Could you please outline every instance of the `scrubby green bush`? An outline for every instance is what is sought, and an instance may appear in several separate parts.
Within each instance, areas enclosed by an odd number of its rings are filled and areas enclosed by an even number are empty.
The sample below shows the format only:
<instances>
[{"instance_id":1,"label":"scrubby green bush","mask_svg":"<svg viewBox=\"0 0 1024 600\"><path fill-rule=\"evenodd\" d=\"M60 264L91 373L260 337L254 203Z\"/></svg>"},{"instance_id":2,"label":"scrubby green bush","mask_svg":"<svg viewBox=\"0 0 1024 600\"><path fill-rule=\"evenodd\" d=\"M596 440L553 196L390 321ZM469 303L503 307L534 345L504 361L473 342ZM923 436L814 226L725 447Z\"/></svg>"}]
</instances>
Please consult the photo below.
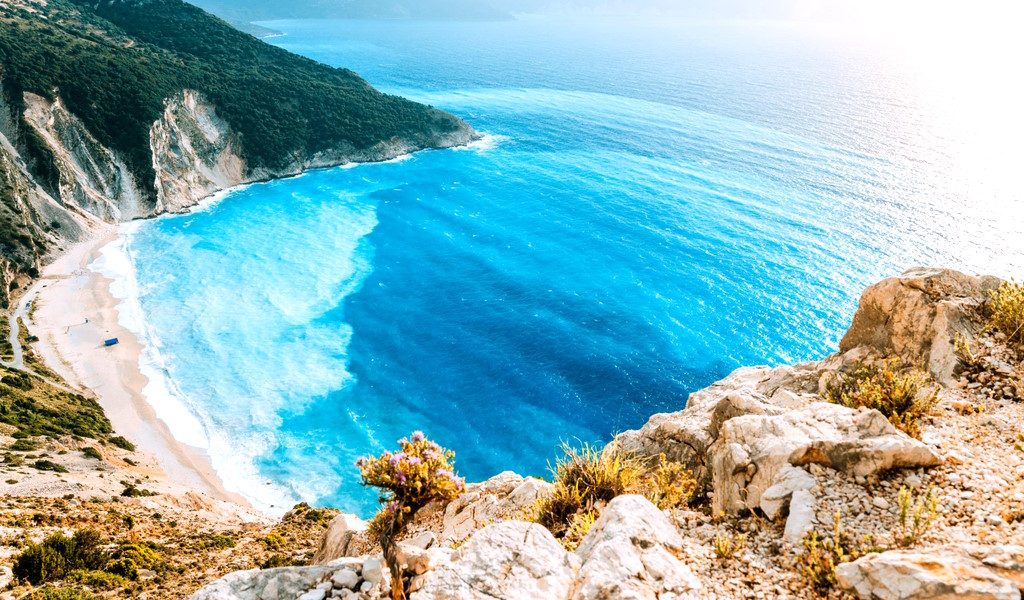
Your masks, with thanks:
<instances>
[{"instance_id":1,"label":"scrubby green bush","mask_svg":"<svg viewBox=\"0 0 1024 600\"><path fill-rule=\"evenodd\" d=\"M82 449L83 456L97 460L102 460L102 455L98 449L94 447L89 446Z\"/></svg>"},{"instance_id":2,"label":"scrubby green bush","mask_svg":"<svg viewBox=\"0 0 1024 600\"><path fill-rule=\"evenodd\" d=\"M133 580L138 579L138 566L135 561L129 558L120 558L111 561L106 567L108 572L120 577Z\"/></svg>"},{"instance_id":3,"label":"scrubby green bush","mask_svg":"<svg viewBox=\"0 0 1024 600\"><path fill-rule=\"evenodd\" d=\"M109 572L103 571L91 571L77 570L69 573L66 579L67 581L87 587L94 590L107 591L124 587L127 584L125 576L118 574L113 570Z\"/></svg>"},{"instance_id":4,"label":"scrubby green bush","mask_svg":"<svg viewBox=\"0 0 1024 600\"><path fill-rule=\"evenodd\" d=\"M31 465L36 469L42 471L48 471L60 473L67 473L68 471L65 467L50 460L41 459L36 461Z\"/></svg>"},{"instance_id":5,"label":"scrubby green bush","mask_svg":"<svg viewBox=\"0 0 1024 600\"><path fill-rule=\"evenodd\" d=\"M580 449L563 442L562 455L552 470L554 482L550 492L538 499L526 517L546 527L568 547L572 547L580 541L575 539L581 515L594 513L617 496L628 494L644 495L662 510L690 504L695 498L698 490L698 483L684 465L666 460L664 454L656 459L636 455L612 446L602 450L585 443Z\"/></svg>"},{"instance_id":6,"label":"scrubby green bush","mask_svg":"<svg viewBox=\"0 0 1024 600\"><path fill-rule=\"evenodd\" d=\"M265 536L260 540L268 550L276 550L282 547L285 542L284 538L275 532L271 532Z\"/></svg>"},{"instance_id":7,"label":"scrubby green bush","mask_svg":"<svg viewBox=\"0 0 1024 600\"><path fill-rule=\"evenodd\" d=\"M110 443L117 447L131 452L135 452L135 448L134 444L122 436L113 436L109 438Z\"/></svg>"},{"instance_id":8,"label":"scrubby green bush","mask_svg":"<svg viewBox=\"0 0 1024 600\"><path fill-rule=\"evenodd\" d=\"M129 542L121 542L111 555L111 559L120 560L124 559L129 560L141 568L159 571L165 568L165 563L163 559L156 549L152 544Z\"/></svg>"},{"instance_id":9,"label":"scrubby green bush","mask_svg":"<svg viewBox=\"0 0 1024 600\"><path fill-rule=\"evenodd\" d=\"M124 489L121 494L122 497L149 497L159 495L158 493L148 490L136 487L136 486L129 484Z\"/></svg>"},{"instance_id":10,"label":"scrubby green bush","mask_svg":"<svg viewBox=\"0 0 1024 600\"><path fill-rule=\"evenodd\" d=\"M893 358L877 364L865 362L858 363L851 371L834 375L827 383L825 396L828 401L853 408L865 407L879 411L897 428L914 437L918 437L920 433L920 419L934 409L937 404L939 388L926 373L903 364L899 359Z\"/></svg>"},{"instance_id":11,"label":"scrubby green bush","mask_svg":"<svg viewBox=\"0 0 1024 600\"><path fill-rule=\"evenodd\" d=\"M1008 342L1018 344L1024 344L1024 284L1019 284L1014 281L1004 281L998 289L989 291L988 308L991 312L990 321L993 326L1007 337Z\"/></svg>"},{"instance_id":12,"label":"scrubby green bush","mask_svg":"<svg viewBox=\"0 0 1024 600\"><path fill-rule=\"evenodd\" d=\"M36 585L65 578L71 571L84 570L100 570L107 563L107 557L101 549L102 539L99 533L94 530L85 529L77 532L70 539L61 533L56 533L47 538L40 544L29 544L15 560L12 570L15 576Z\"/></svg>"},{"instance_id":13,"label":"scrubby green bush","mask_svg":"<svg viewBox=\"0 0 1024 600\"><path fill-rule=\"evenodd\" d=\"M10 450L22 452L33 452L39 448L39 444L32 440L28 439L17 439L9 448Z\"/></svg>"},{"instance_id":14,"label":"scrubby green bush","mask_svg":"<svg viewBox=\"0 0 1024 600\"><path fill-rule=\"evenodd\" d=\"M401 573L394 545L414 514L432 501L449 501L455 499L464 487L463 481L454 471L454 453L427 439L422 432L415 431L410 439L402 438L399 442L400 450L396 452L387 451L377 457L362 458L356 463L360 470L363 485L375 487L380 490L379 502L383 507L370 522L369 533L380 542L391 573ZM405 593L402 585L392 585L392 600L401 600L405 598Z\"/></svg>"},{"instance_id":15,"label":"scrubby green bush","mask_svg":"<svg viewBox=\"0 0 1024 600\"><path fill-rule=\"evenodd\" d=\"M86 590L76 587L62 587L58 588L50 585L48 585L31 592L30 594L23 596L21 600L100 600L100 597Z\"/></svg>"},{"instance_id":16,"label":"scrubby green bush","mask_svg":"<svg viewBox=\"0 0 1024 600\"><path fill-rule=\"evenodd\" d=\"M224 549L236 547L237 542L233 537L222 534L217 534L210 537L206 544L210 547Z\"/></svg>"}]
</instances>

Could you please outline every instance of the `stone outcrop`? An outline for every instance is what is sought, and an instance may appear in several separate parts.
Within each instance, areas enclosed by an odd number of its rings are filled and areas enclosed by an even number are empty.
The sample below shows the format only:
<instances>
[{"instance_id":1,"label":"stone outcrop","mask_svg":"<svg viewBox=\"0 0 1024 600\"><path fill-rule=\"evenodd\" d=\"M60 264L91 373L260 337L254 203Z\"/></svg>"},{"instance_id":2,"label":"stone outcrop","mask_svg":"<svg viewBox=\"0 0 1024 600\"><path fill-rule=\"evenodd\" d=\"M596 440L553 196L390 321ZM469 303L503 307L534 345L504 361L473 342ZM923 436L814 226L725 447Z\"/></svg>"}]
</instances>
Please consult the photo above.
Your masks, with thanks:
<instances>
[{"instance_id":1,"label":"stone outcrop","mask_svg":"<svg viewBox=\"0 0 1024 600\"><path fill-rule=\"evenodd\" d=\"M899 431L878 411L865 409L856 410L819 401L802 409L779 414L750 414L735 417L725 422L715 444L709 449L714 493L713 511L731 514L762 507L762 497L767 490L790 486L795 466L816 464L861 477L880 474L892 469L936 466L942 461L929 447ZM767 506L777 514L777 493L769 496Z\"/></svg>"},{"instance_id":2,"label":"stone outcrop","mask_svg":"<svg viewBox=\"0 0 1024 600\"><path fill-rule=\"evenodd\" d=\"M290 567L262 570L256 569L232 573L203 588L192 596L191 600L323 600L329 598L381 598L390 588L390 577L378 558L369 557L364 559L342 559L326 565L307 567Z\"/></svg>"},{"instance_id":3,"label":"stone outcrop","mask_svg":"<svg viewBox=\"0 0 1024 600\"><path fill-rule=\"evenodd\" d=\"M1024 547L1010 546L952 545L924 550L892 551L868 555L854 562L839 565L835 571L841 588L854 594L862 600L916 600L958 598L981 600L1019 600L1024 586Z\"/></svg>"},{"instance_id":4,"label":"stone outcrop","mask_svg":"<svg viewBox=\"0 0 1024 600\"><path fill-rule=\"evenodd\" d=\"M368 525L365 521L352 514L343 513L338 515L332 520L320 541L320 545L312 560L312 564L324 564L340 558L358 556L365 552L367 544L365 537Z\"/></svg>"},{"instance_id":5,"label":"stone outcrop","mask_svg":"<svg viewBox=\"0 0 1024 600\"><path fill-rule=\"evenodd\" d=\"M548 530L540 525L518 521L507 521L484 528L452 554L451 561L428 574L417 591L411 595L410 600L484 600L496 598L538 598L563 599L568 597L579 563L576 557L566 552Z\"/></svg>"},{"instance_id":6,"label":"stone outcrop","mask_svg":"<svg viewBox=\"0 0 1024 600\"><path fill-rule=\"evenodd\" d=\"M941 384L948 384L953 380L957 362L953 345L957 333L973 338L981 326L971 320L975 310L987 297L987 292L998 287L1000 280L994 277L973 277L948 269L916 268L871 286L864 292L850 328L840 343L840 352L850 352L861 347L886 356L898 356L908 363L924 365Z\"/></svg>"},{"instance_id":7,"label":"stone outcrop","mask_svg":"<svg viewBox=\"0 0 1024 600\"><path fill-rule=\"evenodd\" d=\"M675 525L658 509L645 498L638 496L620 496L610 502L575 551L582 563L572 600L592 600L676 598L698 598L703 587L700 581L678 557L683 548L682 539Z\"/></svg>"},{"instance_id":8,"label":"stone outcrop","mask_svg":"<svg viewBox=\"0 0 1024 600\"><path fill-rule=\"evenodd\" d=\"M531 506L540 495L547 493L551 486L548 482L530 477L525 478L512 472L503 472L482 483L468 485L465 492L445 508L442 527L440 534L441 539L459 541L466 538L475 531L491 523L516 517Z\"/></svg>"}]
</instances>

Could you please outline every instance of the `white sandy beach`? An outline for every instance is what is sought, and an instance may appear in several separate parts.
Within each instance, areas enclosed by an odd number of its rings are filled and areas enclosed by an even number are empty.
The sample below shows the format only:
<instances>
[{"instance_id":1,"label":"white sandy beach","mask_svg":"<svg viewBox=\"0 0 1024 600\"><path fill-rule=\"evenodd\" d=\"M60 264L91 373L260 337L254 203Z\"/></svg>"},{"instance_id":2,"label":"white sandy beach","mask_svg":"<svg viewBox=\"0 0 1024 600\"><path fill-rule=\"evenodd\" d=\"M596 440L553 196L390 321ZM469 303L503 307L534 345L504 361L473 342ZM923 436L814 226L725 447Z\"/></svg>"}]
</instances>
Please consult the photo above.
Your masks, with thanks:
<instances>
[{"instance_id":1,"label":"white sandy beach","mask_svg":"<svg viewBox=\"0 0 1024 600\"><path fill-rule=\"evenodd\" d=\"M72 385L94 393L117 433L133 441L140 450L156 457L170 481L193 491L203 492L215 498L249 506L243 497L225 490L203 449L188 446L175 439L165 423L159 419L142 392L149 380L140 370L139 361L142 348L138 339L118 323L117 299L110 292L111 280L88 269L87 265L99 256L101 248L117 239L117 229L111 226L92 239L73 246L61 257L46 268L41 277L20 301L34 303L30 319L26 319L30 332L40 338L33 348L50 368L62 376ZM115 337L119 339L117 346L105 347L104 340Z\"/></svg>"}]
</instances>

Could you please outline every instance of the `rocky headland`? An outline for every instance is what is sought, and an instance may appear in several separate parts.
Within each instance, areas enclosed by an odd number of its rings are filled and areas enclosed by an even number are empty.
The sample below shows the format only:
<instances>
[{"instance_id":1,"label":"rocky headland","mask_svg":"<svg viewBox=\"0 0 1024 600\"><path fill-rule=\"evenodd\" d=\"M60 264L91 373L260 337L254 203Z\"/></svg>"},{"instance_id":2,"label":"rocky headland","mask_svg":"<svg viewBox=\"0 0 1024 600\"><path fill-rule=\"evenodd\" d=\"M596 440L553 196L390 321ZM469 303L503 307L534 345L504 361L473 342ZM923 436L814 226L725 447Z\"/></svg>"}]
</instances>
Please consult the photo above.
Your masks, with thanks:
<instances>
[{"instance_id":1,"label":"rocky headland","mask_svg":"<svg viewBox=\"0 0 1024 600\"><path fill-rule=\"evenodd\" d=\"M705 504L661 510L641 495L622 495L598 507L600 515L573 551L568 549L545 528L524 517L539 498L551 492L552 483L507 472L468 487L456 501L420 510L399 550L403 584L413 600L517 598L584 599L641 598L793 598L838 597L882 600L940 598L1019 599L1024 585L1024 447L1022 443L1024 368L1020 346L986 324L986 303L1001 281L947 270L918 268L867 288L839 351L822 361L774 368L749 366L692 395L679 412L654 415L642 429L622 433L605 450L683 462L707 487ZM385 598L394 581L360 518L343 513L332 520L308 566L234 572L195 593L194 600ZM828 401L835 378L873 360L892 365L895 359L927 370L934 399L911 437L878 410Z\"/></svg>"}]
</instances>

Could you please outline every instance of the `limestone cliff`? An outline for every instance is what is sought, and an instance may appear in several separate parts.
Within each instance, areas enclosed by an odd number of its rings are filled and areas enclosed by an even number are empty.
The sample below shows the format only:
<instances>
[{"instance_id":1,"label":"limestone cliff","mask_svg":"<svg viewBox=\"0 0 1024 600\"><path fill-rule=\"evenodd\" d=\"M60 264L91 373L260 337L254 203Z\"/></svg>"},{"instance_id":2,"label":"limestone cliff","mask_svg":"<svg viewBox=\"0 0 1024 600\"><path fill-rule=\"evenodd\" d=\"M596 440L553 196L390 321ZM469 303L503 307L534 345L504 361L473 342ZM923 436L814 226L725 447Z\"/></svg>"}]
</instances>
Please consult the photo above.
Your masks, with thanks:
<instances>
[{"instance_id":1,"label":"limestone cliff","mask_svg":"<svg viewBox=\"0 0 1024 600\"><path fill-rule=\"evenodd\" d=\"M100 142L66 106L59 96L53 101L27 92L23 94L21 116L0 94L0 197L3 201L2 218L7 228L0 252L0 302L6 307L9 287L15 279L34 276L42 264L102 224L113 224L187 209L212 193L244 183L300 174L303 170L359 162L381 161L426 148L445 148L469 143L478 136L465 122L457 130L390 138L363 150L347 145L310 156L291 155L280 168L249 168L243 156L240 137L217 112L216 107L198 92L186 89L165 100L163 113L150 127L150 148L155 181L137 182L122 156Z\"/></svg>"},{"instance_id":2,"label":"limestone cliff","mask_svg":"<svg viewBox=\"0 0 1024 600\"><path fill-rule=\"evenodd\" d=\"M176 212L191 206L210 193L239 184L246 180L245 163L240 154L239 144L226 122L217 116L215 108L197 92L185 89L177 96L168 100L163 115L151 128L150 138L158 199L155 212Z\"/></svg>"}]
</instances>

